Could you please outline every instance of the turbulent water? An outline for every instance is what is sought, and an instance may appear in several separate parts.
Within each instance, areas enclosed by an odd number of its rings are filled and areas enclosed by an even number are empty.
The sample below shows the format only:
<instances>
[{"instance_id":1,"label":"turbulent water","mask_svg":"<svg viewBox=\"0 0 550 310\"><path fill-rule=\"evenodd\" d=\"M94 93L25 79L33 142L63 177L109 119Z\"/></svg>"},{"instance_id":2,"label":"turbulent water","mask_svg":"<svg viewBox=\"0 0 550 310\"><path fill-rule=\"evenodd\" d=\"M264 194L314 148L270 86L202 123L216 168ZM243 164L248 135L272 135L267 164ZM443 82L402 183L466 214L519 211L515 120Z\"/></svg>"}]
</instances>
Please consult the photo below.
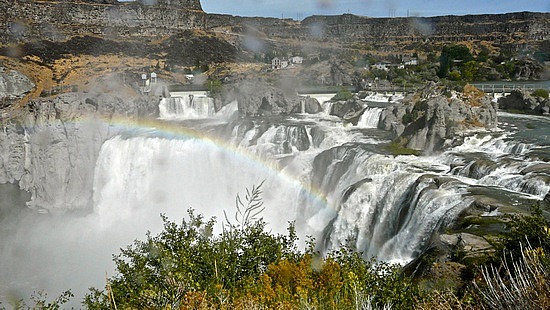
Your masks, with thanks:
<instances>
[{"instance_id":1,"label":"turbulent water","mask_svg":"<svg viewBox=\"0 0 550 310\"><path fill-rule=\"evenodd\" d=\"M273 232L284 232L289 221L295 221L300 237L314 236L321 251L328 251L349 243L368 258L374 256L386 261L405 263L418 256L428 245L433 233L446 227L479 197L491 197L492 201L520 206L543 199L550 189L550 173L545 161L550 160L550 122L549 118L500 114L499 131L474 134L444 153L428 157L390 156L385 147L389 141L389 133L376 128L382 111L380 107L368 108L356 126L343 126L339 119L326 114L242 120L235 120L236 103L215 115L208 97L184 96L162 100L159 107L161 115L173 130L134 129L104 142L95 167L93 193L93 209L90 213L69 218L65 215L19 215L19 228L1 236L4 245L0 258L4 268L0 273L5 298L38 288L54 289L53 294L70 287L80 295L90 286L102 287L106 271L112 275L111 254L136 238L142 238L147 230L157 232L161 229L160 212L177 221L191 208L208 217L215 216L221 223L224 212L234 214L234 196L263 181L263 198L266 208L262 215ZM195 127L199 132L180 130L187 127Z\"/></svg>"}]
</instances>

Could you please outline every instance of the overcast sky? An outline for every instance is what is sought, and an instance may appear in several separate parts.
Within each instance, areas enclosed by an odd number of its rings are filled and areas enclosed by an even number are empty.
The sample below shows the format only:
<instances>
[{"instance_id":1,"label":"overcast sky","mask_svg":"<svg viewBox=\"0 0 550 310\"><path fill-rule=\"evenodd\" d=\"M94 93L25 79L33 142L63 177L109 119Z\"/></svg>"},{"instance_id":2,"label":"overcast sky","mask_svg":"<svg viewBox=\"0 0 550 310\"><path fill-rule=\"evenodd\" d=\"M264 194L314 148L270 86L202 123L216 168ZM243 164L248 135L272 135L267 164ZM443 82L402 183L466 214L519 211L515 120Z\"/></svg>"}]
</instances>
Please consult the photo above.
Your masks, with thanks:
<instances>
[{"instance_id":1,"label":"overcast sky","mask_svg":"<svg viewBox=\"0 0 550 310\"><path fill-rule=\"evenodd\" d=\"M377 17L400 16L423 16L456 15L517 12L525 11L550 12L550 0L270 0L201 0L204 11L208 13L219 13L244 16L262 16L281 17L299 19L315 14L330 15L349 13L359 15Z\"/></svg>"}]
</instances>

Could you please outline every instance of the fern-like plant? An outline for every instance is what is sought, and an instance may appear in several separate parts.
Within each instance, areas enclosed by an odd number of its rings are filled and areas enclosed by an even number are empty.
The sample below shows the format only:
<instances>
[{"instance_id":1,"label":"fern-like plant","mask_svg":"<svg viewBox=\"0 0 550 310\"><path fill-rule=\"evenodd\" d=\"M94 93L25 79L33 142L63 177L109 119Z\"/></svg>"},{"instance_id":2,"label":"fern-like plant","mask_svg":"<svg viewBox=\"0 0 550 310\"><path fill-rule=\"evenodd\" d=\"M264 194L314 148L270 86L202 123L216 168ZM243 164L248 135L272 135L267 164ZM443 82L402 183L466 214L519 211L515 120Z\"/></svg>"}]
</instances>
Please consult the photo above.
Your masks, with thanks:
<instances>
[{"instance_id":1,"label":"fern-like plant","mask_svg":"<svg viewBox=\"0 0 550 310\"><path fill-rule=\"evenodd\" d=\"M235 203L236 211L234 216L235 220L234 225L229 219L224 209L224 215L226 223L223 228L227 227L230 229L239 229L243 230L262 218L257 217L265 210L263 201L261 198L262 191L261 188L265 181L263 181L257 186L253 185L250 191L247 187L244 203L239 194L236 195Z\"/></svg>"}]
</instances>

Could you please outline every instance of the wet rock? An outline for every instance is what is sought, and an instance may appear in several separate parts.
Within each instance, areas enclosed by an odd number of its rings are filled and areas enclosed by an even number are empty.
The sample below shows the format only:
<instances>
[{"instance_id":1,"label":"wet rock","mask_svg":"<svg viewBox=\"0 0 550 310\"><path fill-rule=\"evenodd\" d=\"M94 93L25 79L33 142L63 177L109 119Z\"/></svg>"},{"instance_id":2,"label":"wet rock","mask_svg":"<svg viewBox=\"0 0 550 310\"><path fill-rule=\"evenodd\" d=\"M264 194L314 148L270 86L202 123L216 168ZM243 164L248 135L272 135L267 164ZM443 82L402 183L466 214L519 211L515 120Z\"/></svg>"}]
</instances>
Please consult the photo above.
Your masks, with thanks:
<instances>
[{"instance_id":1,"label":"wet rock","mask_svg":"<svg viewBox=\"0 0 550 310\"><path fill-rule=\"evenodd\" d=\"M450 246L459 246L470 255L478 255L481 253L485 253L489 252L493 250L493 248L489 242L482 237L475 235L467 233L460 233L456 234L444 234L440 235L440 241L445 245Z\"/></svg>"},{"instance_id":2,"label":"wet rock","mask_svg":"<svg viewBox=\"0 0 550 310\"><path fill-rule=\"evenodd\" d=\"M300 104L295 106L292 110L291 113L299 113L316 114L322 112L323 110L318 100L314 98L308 97L304 98L300 98Z\"/></svg>"},{"instance_id":3,"label":"wet rock","mask_svg":"<svg viewBox=\"0 0 550 310\"><path fill-rule=\"evenodd\" d=\"M226 87L223 95L224 101L228 103L237 100L240 115L246 116L267 115L285 115L289 114L293 111L301 111L301 103L303 98L298 96L295 89L286 89L282 87L276 87L260 79L255 80L248 80L240 81L232 85Z\"/></svg>"},{"instance_id":4,"label":"wet rock","mask_svg":"<svg viewBox=\"0 0 550 310\"><path fill-rule=\"evenodd\" d=\"M341 118L350 118L354 115L358 114L360 115L364 111L364 107L360 100L356 97L355 97L345 101L338 101L334 102L331 108L330 115L337 116Z\"/></svg>"},{"instance_id":5,"label":"wet rock","mask_svg":"<svg viewBox=\"0 0 550 310\"><path fill-rule=\"evenodd\" d=\"M424 89L406 97L400 102L394 104L386 109L382 115L381 125L384 129L393 131L403 146L412 149L421 150L427 153L441 151L449 141L466 130L476 129L493 128L497 125L496 105L491 102L491 98L471 88L465 87L465 93L452 92L434 83L429 83Z\"/></svg>"}]
</instances>

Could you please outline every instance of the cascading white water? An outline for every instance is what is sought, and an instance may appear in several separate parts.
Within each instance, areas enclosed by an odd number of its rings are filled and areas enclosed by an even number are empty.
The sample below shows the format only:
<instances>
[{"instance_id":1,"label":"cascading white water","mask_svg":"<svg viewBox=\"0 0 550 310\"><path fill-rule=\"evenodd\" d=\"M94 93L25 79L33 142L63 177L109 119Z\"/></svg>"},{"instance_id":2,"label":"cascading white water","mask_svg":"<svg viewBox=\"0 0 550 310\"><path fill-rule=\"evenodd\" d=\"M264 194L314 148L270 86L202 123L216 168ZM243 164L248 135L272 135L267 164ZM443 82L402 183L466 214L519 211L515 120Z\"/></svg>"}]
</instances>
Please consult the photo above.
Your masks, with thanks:
<instances>
[{"instance_id":1,"label":"cascading white water","mask_svg":"<svg viewBox=\"0 0 550 310\"><path fill-rule=\"evenodd\" d=\"M457 152L477 152L479 151L497 155L508 154L515 154L520 155L529 152L532 146L527 144L515 141L506 141L507 136L503 135L497 138L496 138L488 134L481 137L477 135L466 138L463 144L452 149Z\"/></svg>"},{"instance_id":2,"label":"cascading white water","mask_svg":"<svg viewBox=\"0 0 550 310\"><path fill-rule=\"evenodd\" d=\"M267 219L271 228L283 232L288 221L294 218L297 197L302 190L299 182L283 177L270 168L265 163L254 161L247 157L200 139L167 139L151 137L140 137L126 138L117 137L105 143L98 160L94 190L95 212L99 215L101 226L110 227L122 221L146 221L164 211L170 218L183 218L188 208L194 208L206 217L215 216L222 221L224 209L231 216L235 210L232 202L236 194L265 180L265 201L269 206L262 215ZM276 188L287 193L284 198L266 189Z\"/></svg>"},{"instance_id":3,"label":"cascading white water","mask_svg":"<svg viewBox=\"0 0 550 310\"><path fill-rule=\"evenodd\" d=\"M213 99L209 97L203 92L184 92L186 93L181 93L174 97L160 99L159 108L160 119L175 120L188 119L205 118L212 117L215 113Z\"/></svg>"},{"instance_id":4,"label":"cascading white water","mask_svg":"<svg viewBox=\"0 0 550 310\"><path fill-rule=\"evenodd\" d=\"M304 95L315 99L320 103L324 114L329 115L332 107L332 102L329 100L334 97L337 94L311 94L307 95Z\"/></svg>"},{"instance_id":5,"label":"cascading white water","mask_svg":"<svg viewBox=\"0 0 550 310\"><path fill-rule=\"evenodd\" d=\"M364 112L360 118L357 124L358 127L367 128L378 128L379 121L383 110L383 108L375 108L367 107Z\"/></svg>"},{"instance_id":6,"label":"cascading white water","mask_svg":"<svg viewBox=\"0 0 550 310\"><path fill-rule=\"evenodd\" d=\"M94 172L93 212L83 215L34 214L16 222L19 228L7 236L0 236L0 261L5 268L0 269L0 293L16 288L22 289L19 298L30 295L34 289L47 289L52 295L70 287L77 296L82 296L90 286L103 287L105 270L112 276L113 269L111 255L136 238L142 239L148 229L154 234L162 228L160 212L176 222L185 217L187 208L193 208L205 217L216 216L219 224L224 219L223 210L230 216L234 211L234 196L264 180L263 197L266 209L262 214L272 232L285 232L288 220L295 220L299 237L314 236L322 251L334 250L352 239L353 246L367 257L375 256L383 260L404 263L416 257L425 249L434 232L451 223L462 210L471 204L473 188L489 192L498 199L505 192L531 201L542 200L550 189L546 163L530 155L538 147L502 133L490 133L466 138L462 144L434 157L390 156L378 146L388 142L377 130L359 130L347 127L330 117L309 115L296 118L237 120L229 124L222 123L236 114L236 103L227 106L212 120L190 123L227 138L228 144L190 137L183 137L152 132L130 132L106 141L101 148ZM374 115L379 112L375 108L366 114Z\"/></svg>"},{"instance_id":7,"label":"cascading white water","mask_svg":"<svg viewBox=\"0 0 550 310\"><path fill-rule=\"evenodd\" d=\"M473 160L468 164L460 168L455 168L453 173L459 175L475 179L472 184L487 186L495 186L507 189L516 192L534 195L542 200L550 190L550 185L546 179L548 178L538 174L528 173L524 173L525 170L542 162L529 160L520 160L512 156L524 155L530 151L533 146L515 141L506 141L508 135L502 135L496 138L488 134L482 137L476 135L465 139L464 143L450 150L453 153L467 154L471 153L478 154L478 160Z\"/></svg>"},{"instance_id":8,"label":"cascading white water","mask_svg":"<svg viewBox=\"0 0 550 310\"><path fill-rule=\"evenodd\" d=\"M450 222L463 210L470 205L471 200L463 198L465 185L455 180L441 183L437 178L437 174L429 175L411 168L416 165L423 165L429 168L429 163L409 157L396 160L390 157L364 152L358 153L352 150L345 150L345 157L353 157L351 164L335 161L330 164L322 178L321 186L326 188L335 187L328 198L328 203L335 212L330 215L324 215L324 250L336 249L352 241L356 249L364 253L366 258L377 257L382 260L400 263L405 263L416 257L428 243L432 233Z\"/></svg>"}]
</instances>

